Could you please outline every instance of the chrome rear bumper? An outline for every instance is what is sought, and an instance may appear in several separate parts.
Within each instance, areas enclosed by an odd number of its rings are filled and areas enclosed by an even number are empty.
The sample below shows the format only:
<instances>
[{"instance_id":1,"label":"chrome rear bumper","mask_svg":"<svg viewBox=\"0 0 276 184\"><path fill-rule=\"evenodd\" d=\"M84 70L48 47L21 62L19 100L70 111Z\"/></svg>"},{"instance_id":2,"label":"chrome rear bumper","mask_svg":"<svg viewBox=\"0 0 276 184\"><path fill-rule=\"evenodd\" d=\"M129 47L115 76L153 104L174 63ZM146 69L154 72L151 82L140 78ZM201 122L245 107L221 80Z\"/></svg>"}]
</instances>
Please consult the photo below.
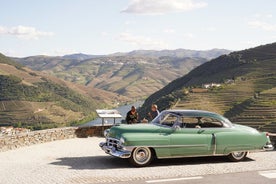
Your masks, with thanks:
<instances>
[{"instance_id":1,"label":"chrome rear bumper","mask_svg":"<svg viewBox=\"0 0 276 184\"><path fill-rule=\"evenodd\" d=\"M123 150L117 150L115 147L111 146L107 146L106 142L101 142L99 145L102 149L106 153L113 156L121 158L130 158L131 154L131 151Z\"/></svg>"},{"instance_id":2,"label":"chrome rear bumper","mask_svg":"<svg viewBox=\"0 0 276 184\"><path fill-rule=\"evenodd\" d=\"M274 150L274 146L270 143L271 144L265 144L267 145L263 146L263 150L266 151L270 151Z\"/></svg>"}]
</instances>

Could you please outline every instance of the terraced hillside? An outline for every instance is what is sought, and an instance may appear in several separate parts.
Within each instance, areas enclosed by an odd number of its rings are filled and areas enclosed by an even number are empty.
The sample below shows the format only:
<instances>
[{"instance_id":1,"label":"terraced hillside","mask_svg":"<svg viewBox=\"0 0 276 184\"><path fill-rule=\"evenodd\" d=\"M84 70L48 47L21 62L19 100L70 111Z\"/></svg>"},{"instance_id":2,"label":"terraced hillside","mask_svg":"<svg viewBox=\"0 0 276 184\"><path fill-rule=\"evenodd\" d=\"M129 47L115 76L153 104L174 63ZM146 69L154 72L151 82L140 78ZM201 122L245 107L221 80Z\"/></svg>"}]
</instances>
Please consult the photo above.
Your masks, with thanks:
<instances>
[{"instance_id":1,"label":"terraced hillside","mask_svg":"<svg viewBox=\"0 0 276 184\"><path fill-rule=\"evenodd\" d=\"M272 132L276 133L276 103L275 99L276 93L276 43L274 43L242 51L234 52L210 61L196 68L186 75L172 82L159 91L150 96L140 110L141 115L146 114L149 110L150 104L155 103L159 106L161 110L168 108L195 109L199 109L213 111L224 115L234 122L254 127L261 130ZM203 84L209 83L219 83L221 87L197 90L201 88ZM233 79L233 83L226 82Z\"/></svg>"},{"instance_id":2,"label":"terraced hillside","mask_svg":"<svg viewBox=\"0 0 276 184\"><path fill-rule=\"evenodd\" d=\"M110 96L118 99L117 95L111 95L107 92L102 91L98 89L96 90L91 90L91 88L84 89L86 88L52 77L39 72L35 72L19 64L0 54L0 126L5 125L20 126L36 129L50 128L54 127L63 126L83 121L87 121L95 116L95 109L107 104L102 99L105 95L106 100Z\"/></svg>"},{"instance_id":3,"label":"terraced hillside","mask_svg":"<svg viewBox=\"0 0 276 184\"><path fill-rule=\"evenodd\" d=\"M260 130L265 131L276 132L276 88L264 91L258 94L251 93L247 91L248 94L246 96L243 90L249 88L246 82L238 83L242 86L239 88L235 88L234 85L229 86L225 86L225 88L220 90L220 92L215 92L211 91L202 93L190 93L176 103L172 108L177 109L192 109L213 111L226 116L233 122L239 124L250 126ZM239 104L238 101L242 101L243 102ZM236 96L233 99L233 94ZM248 100L247 97L251 97Z\"/></svg>"},{"instance_id":4,"label":"terraced hillside","mask_svg":"<svg viewBox=\"0 0 276 184\"><path fill-rule=\"evenodd\" d=\"M0 125L5 125L20 126L32 128L37 129L51 128L56 127L70 125L67 123L73 122L85 117L85 115L81 112L75 112L69 109L61 107L54 102L36 102L32 101L8 100L6 101L0 101Z\"/></svg>"},{"instance_id":5,"label":"terraced hillside","mask_svg":"<svg viewBox=\"0 0 276 184\"><path fill-rule=\"evenodd\" d=\"M230 110L227 114L233 114L230 118L232 121L239 124L248 125L255 128L265 131L269 131L276 132L276 88L271 88L273 89L263 91L258 94L255 95L255 97L244 102L238 106Z\"/></svg>"},{"instance_id":6,"label":"terraced hillside","mask_svg":"<svg viewBox=\"0 0 276 184\"><path fill-rule=\"evenodd\" d=\"M228 111L235 105L251 97L253 97L254 93L254 89L252 87L252 82L246 81L237 81L236 79L236 83L233 84L225 85L221 88L214 89L210 89L205 92L195 92L191 89L189 93L188 94L183 96L174 106L174 108L181 109L189 109L206 110L216 112L220 114L223 114Z\"/></svg>"}]
</instances>

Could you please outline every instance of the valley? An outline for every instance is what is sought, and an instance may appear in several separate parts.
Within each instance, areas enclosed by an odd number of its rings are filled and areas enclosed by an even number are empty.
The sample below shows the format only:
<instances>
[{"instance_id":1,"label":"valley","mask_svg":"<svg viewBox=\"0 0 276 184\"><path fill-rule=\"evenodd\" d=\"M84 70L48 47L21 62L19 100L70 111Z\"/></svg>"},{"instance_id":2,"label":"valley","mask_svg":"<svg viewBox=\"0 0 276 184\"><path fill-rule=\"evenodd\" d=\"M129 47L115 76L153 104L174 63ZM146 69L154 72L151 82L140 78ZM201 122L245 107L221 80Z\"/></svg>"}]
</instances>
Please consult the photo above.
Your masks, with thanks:
<instances>
[{"instance_id":1,"label":"valley","mask_svg":"<svg viewBox=\"0 0 276 184\"><path fill-rule=\"evenodd\" d=\"M133 101L147 98L151 94L160 89L173 80L184 75L196 67L206 62L211 58L217 57L223 54L229 53L230 51L221 49L217 49L206 51L198 51L180 49L176 50L151 51L141 50L126 53L118 53L102 56L97 56L80 54L76 54L60 57L38 56L33 56L25 58L12 58L16 61L34 70L41 71L67 81L82 85L107 91L130 98L130 101Z\"/></svg>"},{"instance_id":2,"label":"valley","mask_svg":"<svg viewBox=\"0 0 276 184\"><path fill-rule=\"evenodd\" d=\"M2 56L1 71L2 91L6 92L4 86L12 91L6 93L2 93L0 106L2 122L16 122L24 126L31 124L37 124L41 127L45 127L53 122L59 122L57 126L64 126L86 121L94 117L96 108L114 107L142 99L146 99L144 105L139 109L141 117L145 117L152 103L158 104L160 110L171 108L184 109L199 109L211 111L223 114L235 123L248 125L261 130L276 130L275 124L276 120L275 92L276 84L276 44L272 43L254 48L222 55L208 61L210 56L205 58L195 57L195 53L189 57L181 57L180 51L135 51L128 53L117 53L112 55L100 56L77 54L60 57L38 56L8 59ZM58 85L64 86L72 91L71 95L64 93L65 89ZM46 89L55 92L53 96L42 91ZM202 56L203 52L197 52L197 56ZM10 84L17 86L16 88L10 88ZM19 89L18 84L23 91L10 89ZM214 87L205 87L215 83ZM32 68L28 70L25 66Z\"/></svg>"},{"instance_id":3,"label":"valley","mask_svg":"<svg viewBox=\"0 0 276 184\"><path fill-rule=\"evenodd\" d=\"M197 66L207 61L207 58L219 56L230 51L217 49L209 51L188 51L184 50L168 51L137 51L129 53L119 53L104 56L79 54L66 55L61 57L39 56L33 56L25 58L9 58L0 54L0 126L6 126L23 127L35 130L76 125L90 121L96 117L95 109L100 108L112 108L133 102L148 97L152 93L162 88L171 81L188 72Z\"/></svg>"}]
</instances>

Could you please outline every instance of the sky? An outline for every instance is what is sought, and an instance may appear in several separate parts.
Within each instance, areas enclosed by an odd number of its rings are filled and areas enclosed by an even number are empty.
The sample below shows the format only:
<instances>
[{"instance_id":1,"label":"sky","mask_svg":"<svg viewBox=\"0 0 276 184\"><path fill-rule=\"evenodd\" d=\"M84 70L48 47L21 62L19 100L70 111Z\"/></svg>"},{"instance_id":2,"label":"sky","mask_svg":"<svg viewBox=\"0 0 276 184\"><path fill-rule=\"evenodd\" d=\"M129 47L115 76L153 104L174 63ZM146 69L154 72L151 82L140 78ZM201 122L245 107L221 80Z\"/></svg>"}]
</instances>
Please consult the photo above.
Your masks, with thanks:
<instances>
[{"instance_id":1,"label":"sky","mask_svg":"<svg viewBox=\"0 0 276 184\"><path fill-rule=\"evenodd\" d=\"M95 55L108 54L142 49L149 50L178 49L207 50L215 48L234 50L240 50L275 42L276 38L276 0L270 0L47 0L43 1L33 0L0 0L1 7L0 20L0 53L10 56L21 57L40 55L62 56L67 54L82 53Z\"/></svg>"}]
</instances>

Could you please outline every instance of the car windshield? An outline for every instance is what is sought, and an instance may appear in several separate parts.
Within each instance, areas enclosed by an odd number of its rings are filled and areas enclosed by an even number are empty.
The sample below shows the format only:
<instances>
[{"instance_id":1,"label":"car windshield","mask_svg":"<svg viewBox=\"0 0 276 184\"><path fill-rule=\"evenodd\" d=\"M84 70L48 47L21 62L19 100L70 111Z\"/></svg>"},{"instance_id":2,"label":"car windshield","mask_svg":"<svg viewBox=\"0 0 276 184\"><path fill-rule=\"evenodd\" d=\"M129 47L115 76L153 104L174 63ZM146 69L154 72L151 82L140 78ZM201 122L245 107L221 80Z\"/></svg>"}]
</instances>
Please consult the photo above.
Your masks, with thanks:
<instances>
[{"instance_id":1,"label":"car windshield","mask_svg":"<svg viewBox=\"0 0 276 184\"><path fill-rule=\"evenodd\" d=\"M157 125L160 126L172 127L187 128L218 128L223 127L228 128L232 126L231 122L227 119L219 115L210 113L202 112L202 113L195 111L164 111L158 115L152 122L152 123Z\"/></svg>"},{"instance_id":2,"label":"car windshield","mask_svg":"<svg viewBox=\"0 0 276 184\"><path fill-rule=\"evenodd\" d=\"M161 113L160 115L155 118L155 119L151 122L158 125L170 126L170 127L172 126L178 121L179 117L177 114L173 113Z\"/></svg>"}]
</instances>

